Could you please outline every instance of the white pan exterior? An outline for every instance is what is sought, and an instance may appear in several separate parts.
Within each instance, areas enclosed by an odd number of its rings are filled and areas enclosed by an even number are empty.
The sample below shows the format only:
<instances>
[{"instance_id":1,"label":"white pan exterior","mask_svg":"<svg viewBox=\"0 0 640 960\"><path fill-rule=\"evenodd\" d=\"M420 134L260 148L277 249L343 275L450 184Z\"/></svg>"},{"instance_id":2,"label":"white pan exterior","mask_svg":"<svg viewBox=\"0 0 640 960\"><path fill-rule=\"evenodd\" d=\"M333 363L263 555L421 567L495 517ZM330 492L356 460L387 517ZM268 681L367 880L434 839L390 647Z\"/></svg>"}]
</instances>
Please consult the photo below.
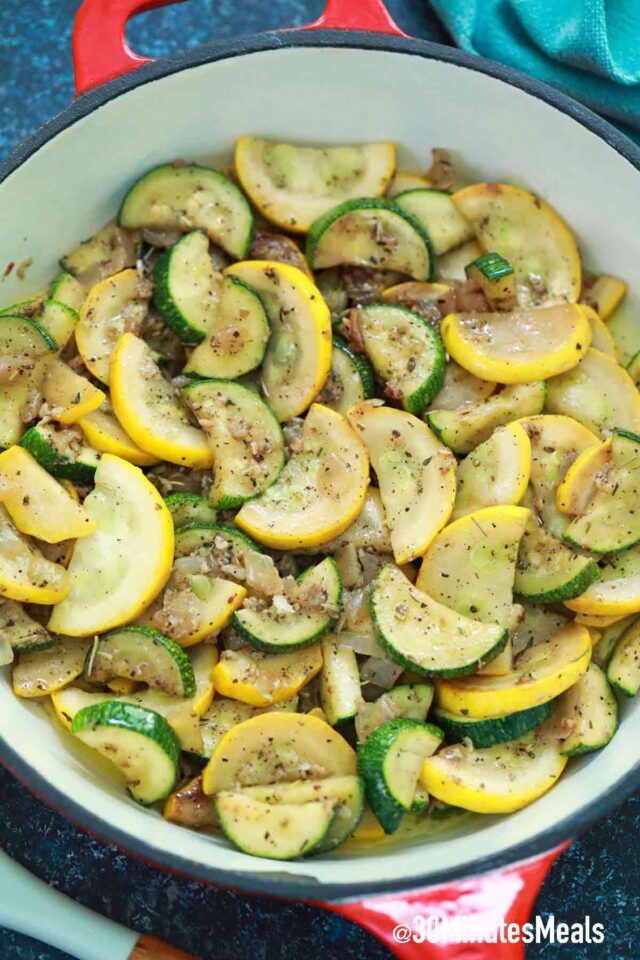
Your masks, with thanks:
<instances>
[{"instance_id":1,"label":"white pan exterior","mask_svg":"<svg viewBox=\"0 0 640 960\"><path fill-rule=\"evenodd\" d=\"M300 141L356 141L390 139L401 145L400 166L425 168L431 146L450 146L461 153L475 179L508 180L534 189L559 210L577 234L586 263L628 279L638 294L640 178L634 166L595 134L553 106L505 82L460 66L405 53L343 48L295 47L265 50L197 66L136 87L94 110L49 141L0 185L0 273L8 262L34 258L23 284L14 273L1 284L2 305L26 297L55 274L59 257L115 214L126 187L151 165L178 157L208 161L227 157L236 137L246 133ZM220 881L265 890L270 877L291 880L290 892L313 897L315 882L328 884L334 894L354 892L354 885L417 885L446 870L468 875L487 857L523 853L525 845L570 817L585 823L593 807L610 791L622 800L620 782L634 771L640 739L640 703L625 704L620 730L606 750L571 764L557 786L533 806L508 818L485 818L473 834L364 856L358 852L282 865L245 856L223 841L184 830L137 806L110 778L69 748L70 737L51 724L42 706L21 702L12 695L7 670L0 684L0 731L10 752L21 757L20 774L35 786L55 803L55 794L69 797L75 807L64 807L74 820L82 821L105 837L144 845L149 858L201 877L218 870L237 874Z\"/></svg>"}]
</instances>

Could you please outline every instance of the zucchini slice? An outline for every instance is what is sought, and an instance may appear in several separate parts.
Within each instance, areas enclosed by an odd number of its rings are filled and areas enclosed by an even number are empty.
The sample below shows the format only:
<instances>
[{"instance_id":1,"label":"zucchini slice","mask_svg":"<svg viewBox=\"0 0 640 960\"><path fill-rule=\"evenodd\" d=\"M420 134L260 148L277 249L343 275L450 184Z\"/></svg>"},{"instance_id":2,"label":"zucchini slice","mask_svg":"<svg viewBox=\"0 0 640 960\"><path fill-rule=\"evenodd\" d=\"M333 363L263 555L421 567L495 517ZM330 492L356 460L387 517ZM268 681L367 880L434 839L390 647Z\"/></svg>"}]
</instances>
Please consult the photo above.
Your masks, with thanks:
<instances>
[{"instance_id":1,"label":"zucchini slice","mask_svg":"<svg viewBox=\"0 0 640 960\"><path fill-rule=\"evenodd\" d=\"M611 458L612 438L598 444L588 447L579 454L566 472L556 491L556 506L559 512L575 516L583 514L596 493L599 479L604 472Z\"/></svg>"},{"instance_id":2,"label":"zucchini slice","mask_svg":"<svg viewBox=\"0 0 640 960\"><path fill-rule=\"evenodd\" d=\"M395 145L389 142L371 143L354 146L344 145L322 148L280 143L253 137L240 137L236 143L235 156L235 168L241 185L257 208L266 219L287 230L300 233L306 232L317 218L342 201L357 197L374 197L383 195L395 170Z\"/></svg>"},{"instance_id":3,"label":"zucchini slice","mask_svg":"<svg viewBox=\"0 0 640 960\"><path fill-rule=\"evenodd\" d=\"M312 271L340 265L352 265L371 269L395 271L418 280L433 280L434 256L428 235L416 220L393 201L380 199L355 199L343 202L315 220L309 230L306 248L306 256Z\"/></svg>"},{"instance_id":4,"label":"zucchini slice","mask_svg":"<svg viewBox=\"0 0 640 960\"><path fill-rule=\"evenodd\" d=\"M454 744L469 740L474 748L484 748L514 740L539 727L553 715L557 702L552 700L537 706L503 716L491 718L472 718L436 707L433 712L433 720L443 731L448 740Z\"/></svg>"},{"instance_id":5,"label":"zucchini slice","mask_svg":"<svg viewBox=\"0 0 640 960\"><path fill-rule=\"evenodd\" d=\"M174 557L179 558L195 555L206 558L216 551L221 551L221 564L242 565L243 557L248 553L263 554L259 546L246 535L234 528L201 520L192 520L177 526L175 536ZM168 497L165 501L171 511L171 507ZM173 513L174 527L176 527L175 515ZM203 502L208 505L208 500Z\"/></svg>"},{"instance_id":6,"label":"zucchini slice","mask_svg":"<svg viewBox=\"0 0 640 960\"><path fill-rule=\"evenodd\" d=\"M450 309L453 298L453 291L450 285L439 283L431 283L415 281L405 281L386 288L380 293L380 302L403 306L418 314L438 328L442 318Z\"/></svg>"},{"instance_id":7,"label":"zucchini slice","mask_svg":"<svg viewBox=\"0 0 640 960\"><path fill-rule=\"evenodd\" d=\"M485 400L494 393L497 385L494 381L482 380L462 368L453 360L449 359L446 365L443 384L432 402L432 409L437 410L456 410L469 404Z\"/></svg>"},{"instance_id":8,"label":"zucchini slice","mask_svg":"<svg viewBox=\"0 0 640 960\"><path fill-rule=\"evenodd\" d=\"M341 613L342 586L339 573L333 558L328 557L316 566L308 568L298 579L296 592L291 602L282 596L275 598L271 606L262 610L247 608L240 609L233 614L232 623L236 630L254 647L265 652L290 652L314 643L330 630Z\"/></svg>"},{"instance_id":9,"label":"zucchini slice","mask_svg":"<svg viewBox=\"0 0 640 960\"><path fill-rule=\"evenodd\" d=\"M356 731L358 743L362 744L366 741L373 731L389 720L401 718L418 721L424 723L432 704L434 693L434 685L428 682L423 682L415 684L400 684L387 691L375 700L363 703L358 710L355 720Z\"/></svg>"},{"instance_id":10,"label":"zucchini slice","mask_svg":"<svg viewBox=\"0 0 640 960\"><path fill-rule=\"evenodd\" d=\"M588 630L579 624L573 623L559 629L547 639L533 644L517 658L514 672L504 676L474 676L440 681L437 686L436 701L438 707L468 717L481 719L499 717L537 706L554 699L578 681L587 670L591 655L591 640Z\"/></svg>"},{"instance_id":11,"label":"zucchini slice","mask_svg":"<svg viewBox=\"0 0 640 960\"><path fill-rule=\"evenodd\" d=\"M601 437L605 437L616 427L640 433L640 394L630 374L610 356L592 348L586 354L575 369L549 381L546 408L552 413L563 414L574 418Z\"/></svg>"},{"instance_id":12,"label":"zucchini slice","mask_svg":"<svg viewBox=\"0 0 640 960\"><path fill-rule=\"evenodd\" d=\"M424 423L406 412L368 402L360 404L349 412L349 420L365 444L378 480L395 559L398 564L404 564L422 555L435 535L446 523L452 511L456 487L454 458L439 442Z\"/></svg>"},{"instance_id":13,"label":"zucchini slice","mask_svg":"<svg viewBox=\"0 0 640 960\"><path fill-rule=\"evenodd\" d=\"M59 564L48 561L31 541L20 533L14 525L5 507L0 504L0 596L27 603L46 604L56 604L69 594L69 578L66 570Z\"/></svg>"},{"instance_id":14,"label":"zucchini slice","mask_svg":"<svg viewBox=\"0 0 640 960\"><path fill-rule=\"evenodd\" d=\"M524 496L529 482L531 467L531 444L528 435L520 423L515 422L503 427L496 429L489 439L481 444L458 465L457 476L457 492L452 516L454 520L486 507L518 504Z\"/></svg>"},{"instance_id":15,"label":"zucchini slice","mask_svg":"<svg viewBox=\"0 0 640 960\"><path fill-rule=\"evenodd\" d=\"M71 683L81 675L87 651L88 642L67 638L58 638L53 648L41 648L21 653L13 668L12 683L13 692L20 698L38 698L54 693Z\"/></svg>"},{"instance_id":16,"label":"zucchini slice","mask_svg":"<svg viewBox=\"0 0 640 960\"><path fill-rule=\"evenodd\" d=\"M582 281L581 302L594 309L603 321L607 320L620 304L627 291L627 284L619 278L604 274L599 276L589 275L583 275Z\"/></svg>"},{"instance_id":17,"label":"zucchini slice","mask_svg":"<svg viewBox=\"0 0 640 960\"><path fill-rule=\"evenodd\" d=\"M302 414L321 390L328 376L331 360L331 320L330 313L317 287L300 271L293 267L273 261L249 261L226 268L225 275L235 277L249 286L262 300L270 323L271 335L262 367L262 384L265 398L280 421Z\"/></svg>"},{"instance_id":18,"label":"zucchini slice","mask_svg":"<svg viewBox=\"0 0 640 960\"><path fill-rule=\"evenodd\" d=\"M134 269L128 269L102 281L91 288L83 305L75 331L77 348L87 369L102 383L109 383L112 354L118 340L125 332L140 332L148 311L148 293L141 284L138 272Z\"/></svg>"},{"instance_id":19,"label":"zucchini slice","mask_svg":"<svg viewBox=\"0 0 640 960\"><path fill-rule=\"evenodd\" d=\"M131 621L141 613L157 595L169 576L173 554L173 527L169 512L155 487L145 478L140 469L118 458L104 454L96 471L94 490L85 498L84 507L97 524L97 530L77 542L68 571L71 588L68 597L53 608L49 624L52 631L73 636L89 636L109 630Z\"/></svg>"},{"instance_id":20,"label":"zucchini slice","mask_svg":"<svg viewBox=\"0 0 640 960\"><path fill-rule=\"evenodd\" d=\"M252 389L229 380L196 380L183 388L183 397L193 411L206 437L213 456L213 482L210 493L211 505L218 509L232 509L261 494L275 483L285 463L284 439L280 425L270 408Z\"/></svg>"},{"instance_id":21,"label":"zucchini slice","mask_svg":"<svg viewBox=\"0 0 640 960\"><path fill-rule=\"evenodd\" d=\"M13 385L17 385L24 379L28 379L30 374L36 367L36 361L41 358L50 357L58 348L56 341L37 321L23 315L2 313L0 317L0 357L3 363L3 372Z\"/></svg>"},{"instance_id":22,"label":"zucchini slice","mask_svg":"<svg viewBox=\"0 0 640 960\"><path fill-rule=\"evenodd\" d=\"M494 430L511 422L516 419L541 413L544 406L546 391L545 381L534 381L530 383L507 386L498 393L454 409L433 409L426 414L427 421L432 430L450 449L459 454L467 454L481 443L489 439Z\"/></svg>"},{"instance_id":23,"label":"zucchini slice","mask_svg":"<svg viewBox=\"0 0 640 960\"><path fill-rule=\"evenodd\" d=\"M375 815L387 834L397 831L405 813L412 808L423 761L437 750L443 738L442 732L435 726L408 719L394 719L383 724L375 730L358 750L358 771L364 782L367 798Z\"/></svg>"},{"instance_id":24,"label":"zucchini slice","mask_svg":"<svg viewBox=\"0 0 640 960\"><path fill-rule=\"evenodd\" d=\"M76 373L63 361L56 359L48 366L43 385L43 396L50 409L52 418L65 425L75 423L83 417L98 409L106 399L106 394L101 390L97 388L86 378Z\"/></svg>"},{"instance_id":25,"label":"zucchini slice","mask_svg":"<svg viewBox=\"0 0 640 960\"><path fill-rule=\"evenodd\" d=\"M234 258L241 259L246 255L251 241L253 218L249 204L240 189L222 173L214 169L194 164L163 164L152 169L135 182L122 201L118 216L119 226L129 228L146 228L186 232L196 229L203 229L212 241Z\"/></svg>"},{"instance_id":26,"label":"zucchini slice","mask_svg":"<svg viewBox=\"0 0 640 960\"><path fill-rule=\"evenodd\" d=\"M611 556L600 562L600 577L578 596L568 601L566 605L575 612L583 614L594 614L600 616L616 616L620 618L630 614L640 612L640 546L636 546Z\"/></svg>"},{"instance_id":27,"label":"zucchini slice","mask_svg":"<svg viewBox=\"0 0 640 960\"><path fill-rule=\"evenodd\" d=\"M559 629L568 625L571 618L570 612L560 607L546 607L523 599L521 618L512 632L512 640L514 652L516 656L532 645L548 639Z\"/></svg>"},{"instance_id":28,"label":"zucchini slice","mask_svg":"<svg viewBox=\"0 0 640 960\"><path fill-rule=\"evenodd\" d=\"M70 273L64 270L56 277L49 292L50 299L63 304L69 307L77 313L79 312L86 296L86 288Z\"/></svg>"},{"instance_id":29,"label":"zucchini slice","mask_svg":"<svg viewBox=\"0 0 640 960\"><path fill-rule=\"evenodd\" d=\"M74 310L65 304L50 300L45 300L34 318L42 329L46 331L55 342L58 350L64 349L74 333L79 320L79 314Z\"/></svg>"},{"instance_id":30,"label":"zucchini slice","mask_svg":"<svg viewBox=\"0 0 640 960\"><path fill-rule=\"evenodd\" d=\"M319 673L322 667L322 655L319 647L315 645L289 653L266 654L252 650L224 651L213 672L215 689L220 694L255 707L267 707L273 704L279 704L294 696Z\"/></svg>"},{"instance_id":31,"label":"zucchini slice","mask_svg":"<svg viewBox=\"0 0 640 960\"><path fill-rule=\"evenodd\" d=\"M203 772L203 787L207 794L240 787L266 785L295 780L321 779L330 776L356 773L356 754L344 738L325 722L308 714L274 711L257 715L233 727L221 740Z\"/></svg>"},{"instance_id":32,"label":"zucchini slice","mask_svg":"<svg viewBox=\"0 0 640 960\"><path fill-rule=\"evenodd\" d=\"M306 416L301 439L301 450L291 456L275 484L259 497L244 504L235 519L236 525L263 545L278 549L297 549L321 545L341 534L358 515L363 505L369 480L369 461L365 447L357 434L341 415L319 404L314 404Z\"/></svg>"},{"instance_id":33,"label":"zucchini slice","mask_svg":"<svg viewBox=\"0 0 640 960\"><path fill-rule=\"evenodd\" d=\"M328 723L334 726L354 718L363 702L361 688L359 668L355 653L351 648L340 646L335 637L326 639L322 645L323 666L320 676L320 701Z\"/></svg>"},{"instance_id":34,"label":"zucchini slice","mask_svg":"<svg viewBox=\"0 0 640 960\"><path fill-rule=\"evenodd\" d=\"M513 603L514 578L519 544L529 517L529 510L516 506L496 506L483 509L455 521L438 534L425 554L416 583L416 588L459 614L484 623L514 628L522 610ZM511 649L508 643L498 661L487 666L487 672L506 673L511 667Z\"/></svg>"},{"instance_id":35,"label":"zucchini slice","mask_svg":"<svg viewBox=\"0 0 640 960\"><path fill-rule=\"evenodd\" d=\"M496 657L507 643L508 631L504 626L484 623L461 615L438 602L412 584L398 568L391 564L385 564L371 585L371 614L377 638L393 660L406 668L421 674L437 676L453 676L475 672L480 665ZM451 639L454 635L457 639L454 645Z\"/></svg>"},{"instance_id":36,"label":"zucchini slice","mask_svg":"<svg viewBox=\"0 0 640 960\"><path fill-rule=\"evenodd\" d=\"M521 308L511 312L494 313L450 313L441 323L441 334L447 351L459 364L475 375L506 384L524 383L543 378L556 376L575 367L589 348L591 340L591 328L582 310L574 304L559 304L554 306Z\"/></svg>"},{"instance_id":37,"label":"zucchini slice","mask_svg":"<svg viewBox=\"0 0 640 960\"><path fill-rule=\"evenodd\" d=\"M490 310L495 311L512 311L516 309L517 303L516 287L514 270L508 261L496 253L487 253L466 266L465 271L468 279L476 283L487 299Z\"/></svg>"},{"instance_id":38,"label":"zucchini slice","mask_svg":"<svg viewBox=\"0 0 640 960\"><path fill-rule=\"evenodd\" d=\"M152 711L130 704L111 701L98 705L85 707L76 714L71 725L71 732L87 745L109 760L124 774L129 792L141 804L150 805L165 798L173 789L177 776L180 757L180 745L173 730L162 716Z\"/></svg>"},{"instance_id":39,"label":"zucchini slice","mask_svg":"<svg viewBox=\"0 0 640 960\"><path fill-rule=\"evenodd\" d=\"M101 454L87 444L81 431L76 426L65 427L49 421L32 427L23 435L20 443L38 462L52 476L81 483L92 483L100 460Z\"/></svg>"},{"instance_id":40,"label":"zucchini slice","mask_svg":"<svg viewBox=\"0 0 640 960\"><path fill-rule=\"evenodd\" d=\"M443 385L446 357L442 342L434 327L417 314L403 307L392 305L374 304L363 308L359 312L359 322L365 350L377 374L385 383L385 393L393 398L401 401L404 408L417 416L431 401Z\"/></svg>"},{"instance_id":41,"label":"zucchini slice","mask_svg":"<svg viewBox=\"0 0 640 960\"><path fill-rule=\"evenodd\" d=\"M193 524L216 524L217 513L211 505L207 498L185 491L179 491L165 496L165 503L171 514L175 530ZM176 552L178 539L176 536Z\"/></svg>"},{"instance_id":42,"label":"zucchini slice","mask_svg":"<svg viewBox=\"0 0 640 960\"><path fill-rule=\"evenodd\" d=\"M599 666L592 662L583 676L576 684L562 694L556 703L554 716L551 722L553 731L557 731L560 739L560 751L563 755L576 756L602 748L610 742L617 728L618 722L618 707L616 698L604 672Z\"/></svg>"},{"instance_id":43,"label":"zucchini slice","mask_svg":"<svg viewBox=\"0 0 640 960\"><path fill-rule=\"evenodd\" d=\"M270 327L266 311L261 299L250 287L237 277L230 275L223 278L219 305L206 331L206 338L192 352L185 367L185 373L215 378L235 379L255 369L262 362L270 335Z\"/></svg>"},{"instance_id":44,"label":"zucchini slice","mask_svg":"<svg viewBox=\"0 0 640 960\"><path fill-rule=\"evenodd\" d=\"M140 250L140 236L137 232L124 230L113 221L108 223L93 236L79 245L76 249L61 259L62 269L73 277L85 288L91 287L103 280L128 268L135 266ZM52 298L56 292L55 287L51 292ZM67 302L59 296L55 298Z\"/></svg>"},{"instance_id":45,"label":"zucchini slice","mask_svg":"<svg viewBox=\"0 0 640 960\"><path fill-rule=\"evenodd\" d=\"M528 495L523 502L531 511L520 545L515 576L514 589L519 596L541 603L556 603L569 600L582 594L600 575L600 569L592 558L577 553L546 530L535 512L533 496Z\"/></svg>"},{"instance_id":46,"label":"zucchini slice","mask_svg":"<svg viewBox=\"0 0 640 960\"><path fill-rule=\"evenodd\" d=\"M104 683L121 677L143 682L177 697L191 697L196 692L195 679L191 662L183 651L173 640L148 627L134 626L121 628L101 636L89 652L85 668L85 678L89 681Z\"/></svg>"},{"instance_id":47,"label":"zucchini slice","mask_svg":"<svg viewBox=\"0 0 640 960\"><path fill-rule=\"evenodd\" d=\"M154 304L165 322L184 344L197 344L203 341L214 322L219 309L221 277L214 270L209 251L209 240L202 231L196 230L187 234L158 258L154 270Z\"/></svg>"},{"instance_id":48,"label":"zucchini slice","mask_svg":"<svg viewBox=\"0 0 640 960\"><path fill-rule=\"evenodd\" d=\"M617 643L622 635L632 624L637 619L634 615L615 620L602 629L600 637L594 644L592 657L592 661L605 670Z\"/></svg>"},{"instance_id":49,"label":"zucchini slice","mask_svg":"<svg viewBox=\"0 0 640 960\"><path fill-rule=\"evenodd\" d=\"M598 437L571 417L556 415L540 415L521 419L521 424L530 437L532 456L531 462L530 485L534 495L536 509L546 530L561 539L569 523L569 518L557 509L557 492L569 468L584 451L598 446Z\"/></svg>"},{"instance_id":50,"label":"zucchini slice","mask_svg":"<svg viewBox=\"0 0 640 960\"><path fill-rule=\"evenodd\" d=\"M531 740L529 736L483 749L468 750L462 745L447 747L423 763L420 779L421 784L435 798L447 804L484 814L500 814L514 812L532 803L550 789L559 778L568 759L561 755L555 743Z\"/></svg>"},{"instance_id":51,"label":"zucchini slice","mask_svg":"<svg viewBox=\"0 0 640 960\"><path fill-rule=\"evenodd\" d=\"M578 300L581 287L581 263L575 239L567 226L556 211L532 193L506 184L480 183L454 193L452 199L459 211L473 227L478 241L487 250L496 251L514 267L519 303L524 306L546 303L573 302Z\"/></svg>"},{"instance_id":52,"label":"zucchini slice","mask_svg":"<svg viewBox=\"0 0 640 960\"><path fill-rule=\"evenodd\" d=\"M315 849L315 853L323 853L332 850L349 837L357 827L362 817L364 809L364 787L362 781L358 776L347 774L326 777L318 780L295 781L288 783L276 783L265 786L245 787L241 793L255 800L273 805L286 804L304 805L312 801L330 801L336 805L336 814L324 838Z\"/></svg>"},{"instance_id":53,"label":"zucchini slice","mask_svg":"<svg viewBox=\"0 0 640 960\"><path fill-rule=\"evenodd\" d=\"M143 340L130 333L125 333L119 339L113 353L111 368L111 401L117 418L126 432L144 452L159 459L195 469L202 469L212 466L213 458L204 433L191 422L187 409L183 406L176 390L163 376L157 364L152 350Z\"/></svg>"},{"instance_id":54,"label":"zucchini slice","mask_svg":"<svg viewBox=\"0 0 640 960\"><path fill-rule=\"evenodd\" d=\"M364 400L372 398L375 392L373 370L365 355L354 353L340 335L333 333L331 363L329 375L324 387L318 396L316 401L345 416L352 407Z\"/></svg>"},{"instance_id":55,"label":"zucchini slice","mask_svg":"<svg viewBox=\"0 0 640 960\"><path fill-rule=\"evenodd\" d=\"M436 273L437 279L445 283L456 280L462 282L466 282L466 267L481 256L485 252L474 238L438 257Z\"/></svg>"},{"instance_id":56,"label":"zucchini slice","mask_svg":"<svg viewBox=\"0 0 640 960\"><path fill-rule=\"evenodd\" d=\"M242 851L254 856L278 860L288 860L312 854L326 838L336 815L334 802L327 800L323 801L313 800L301 805L282 803L273 805L256 800L241 792L221 791L215 795L215 808L223 833Z\"/></svg>"},{"instance_id":57,"label":"zucchini slice","mask_svg":"<svg viewBox=\"0 0 640 960\"><path fill-rule=\"evenodd\" d=\"M427 189L431 188L431 181L426 177L419 173L408 171L396 171L396 172L387 189L386 194L389 197L395 197L402 193L412 190Z\"/></svg>"},{"instance_id":58,"label":"zucchini slice","mask_svg":"<svg viewBox=\"0 0 640 960\"><path fill-rule=\"evenodd\" d=\"M430 239L435 254L439 256L460 245L474 236L473 228L459 211L453 202L449 193L433 189L413 189L394 195L394 202L402 209L409 213L421 226Z\"/></svg>"},{"instance_id":59,"label":"zucchini slice","mask_svg":"<svg viewBox=\"0 0 640 960\"><path fill-rule=\"evenodd\" d=\"M4 598L0 601L0 633L5 643L9 643L13 651L17 653L49 649L56 645L56 640L52 637L41 623L29 616L21 604L15 601Z\"/></svg>"},{"instance_id":60,"label":"zucchini slice","mask_svg":"<svg viewBox=\"0 0 640 960\"><path fill-rule=\"evenodd\" d=\"M48 543L59 543L65 540L88 536L95 530L96 524L86 511L23 447L13 446L0 454L0 479L6 487L2 492L3 503L17 529L24 534L32 536Z\"/></svg>"},{"instance_id":61,"label":"zucchini slice","mask_svg":"<svg viewBox=\"0 0 640 960\"><path fill-rule=\"evenodd\" d=\"M82 417L78 423L86 439L93 449L102 453L110 453L138 466L153 466L158 462L157 458L140 449L122 427L114 413L110 401L106 400L99 409Z\"/></svg>"},{"instance_id":62,"label":"zucchini slice","mask_svg":"<svg viewBox=\"0 0 640 960\"><path fill-rule=\"evenodd\" d=\"M640 628L637 619L621 636L616 645L607 667L607 678L609 683L626 697L634 697L640 690Z\"/></svg>"},{"instance_id":63,"label":"zucchini slice","mask_svg":"<svg viewBox=\"0 0 640 960\"><path fill-rule=\"evenodd\" d=\"M596 488L593 495L580 515L572 521L565 531L565 540L577 548L594 553L610 553L629 548L640 541L640 513L637 509L637 471L640 466L640 437L626 431L616 430L612 438L610 459L598 477Z\"/></svg>"}]
</instances>

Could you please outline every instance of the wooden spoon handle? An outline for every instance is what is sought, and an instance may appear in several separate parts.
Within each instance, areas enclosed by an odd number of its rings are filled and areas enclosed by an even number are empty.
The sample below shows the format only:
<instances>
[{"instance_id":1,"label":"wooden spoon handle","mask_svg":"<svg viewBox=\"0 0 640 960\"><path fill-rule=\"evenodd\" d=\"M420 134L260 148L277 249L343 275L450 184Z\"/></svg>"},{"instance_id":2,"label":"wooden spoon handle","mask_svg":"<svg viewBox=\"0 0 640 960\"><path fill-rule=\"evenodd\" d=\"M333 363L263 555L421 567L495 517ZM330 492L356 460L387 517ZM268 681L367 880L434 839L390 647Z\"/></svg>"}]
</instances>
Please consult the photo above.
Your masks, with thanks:
<instances>
[{"instance_id":1,"label":"wooden spoon handle","mask_svg":"<svg viewBox=\"0 0 640 960\"><path fill-rule=\"evenodd\" d=\"M176 948L153 936L143 935L138 942L130 955L129 960L197 960L193 955Z\"/></svg>"}]
</instances>

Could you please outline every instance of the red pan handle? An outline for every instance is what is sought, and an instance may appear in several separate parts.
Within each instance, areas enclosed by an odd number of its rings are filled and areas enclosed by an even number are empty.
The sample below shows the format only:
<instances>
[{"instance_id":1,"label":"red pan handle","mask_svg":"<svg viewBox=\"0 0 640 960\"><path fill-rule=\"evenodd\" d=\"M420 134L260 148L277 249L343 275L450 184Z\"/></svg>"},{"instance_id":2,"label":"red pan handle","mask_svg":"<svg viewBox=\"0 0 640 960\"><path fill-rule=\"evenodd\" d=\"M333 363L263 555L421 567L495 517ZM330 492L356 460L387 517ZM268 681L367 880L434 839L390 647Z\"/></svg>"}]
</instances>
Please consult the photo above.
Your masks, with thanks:
<instances>
[{"instance_id":1,"label":"red pan handle","mask_svg":"<svg viewBox=\"0 0 640 960\"><path fill-rule=\"evenodd\" d=\"M538 858L454 883L404 893L375 896L354 901L315 904L346 916L374 934L401 960L524 960L525 950L522 927L529 919L540 888L553 861L569 844L564 844ZM461 942L466 934L469 940L479 938L485 930L488 936L485 942ZM498 929L496 940L490 933Z\"/></svg>"},{"instance_id":2,"label":"red pan handle","mask_svg":"<svg viewBox=\"0 0 640 960\"><path fill-rule=\"evenodd\" d=\"M179 0L83 0L75 19L73 35L73 50L76 96L148 63L150 59L134 53L127 45L125 35L127 21L133 16L144 11L183 1ZM320 29L361 30L405 36L392 19L381 0L327 0L326 8L319 19L303 29Z\"/></svg>"}]
</instances>

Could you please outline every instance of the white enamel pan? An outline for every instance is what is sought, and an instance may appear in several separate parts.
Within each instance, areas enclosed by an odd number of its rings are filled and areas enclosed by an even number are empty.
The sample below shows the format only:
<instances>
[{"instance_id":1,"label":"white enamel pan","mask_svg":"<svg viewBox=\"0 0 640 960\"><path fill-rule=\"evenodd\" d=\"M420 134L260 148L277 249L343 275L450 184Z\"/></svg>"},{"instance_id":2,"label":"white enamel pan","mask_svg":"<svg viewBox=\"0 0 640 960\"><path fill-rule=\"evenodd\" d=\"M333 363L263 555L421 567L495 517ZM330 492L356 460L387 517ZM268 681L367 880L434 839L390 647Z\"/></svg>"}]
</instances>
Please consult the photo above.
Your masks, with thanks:
<instances>
[{"instance_id":1,"label":"white enamel pan","mask_svg":"<svg viewBox=\"0 0 640 960\"><path fill-rule=\"evenodd\" d=\"M248 133L286 140L348 142L389 139L399 144L402 168L425 167L432 145L451 147L463 156L477 179L517 181L540 193L561 212L577 233L585 263L637 282L640 253L640 150L601 119L558 92L495 63L402 35L378 0L331 0L322 19L304 30L274 32L209 45L154 63L132 54L123 40L128 17L157 3L143 0L85 0L76 19L74 47L78 100L19 147L2 166L0 269L33 257L26 284L11 270L3 283L3 301L18 300L55 274L58 257L113 216L125 187L152 165L177 157L208 162L227 157L237 136ZM347 851L285 865L246 856L221 840L179 828L133 803L123 790L84 765L40 709L14 698L7 675L0 683L0 760L36 794L83 828L156 865L196 879L249 892L319 902L369 927L401 957L522 958L523 946L437 947L415 941L395 943L391 934L395 924L434 912L525 921L547 869L558 849L640 787L637 746L640 741L640 703L625 704L620 730L606 749L573 763L555 788L531 807L507 818L485 818L463 833L419 844Z\"/></svg>"}]
</instances>

